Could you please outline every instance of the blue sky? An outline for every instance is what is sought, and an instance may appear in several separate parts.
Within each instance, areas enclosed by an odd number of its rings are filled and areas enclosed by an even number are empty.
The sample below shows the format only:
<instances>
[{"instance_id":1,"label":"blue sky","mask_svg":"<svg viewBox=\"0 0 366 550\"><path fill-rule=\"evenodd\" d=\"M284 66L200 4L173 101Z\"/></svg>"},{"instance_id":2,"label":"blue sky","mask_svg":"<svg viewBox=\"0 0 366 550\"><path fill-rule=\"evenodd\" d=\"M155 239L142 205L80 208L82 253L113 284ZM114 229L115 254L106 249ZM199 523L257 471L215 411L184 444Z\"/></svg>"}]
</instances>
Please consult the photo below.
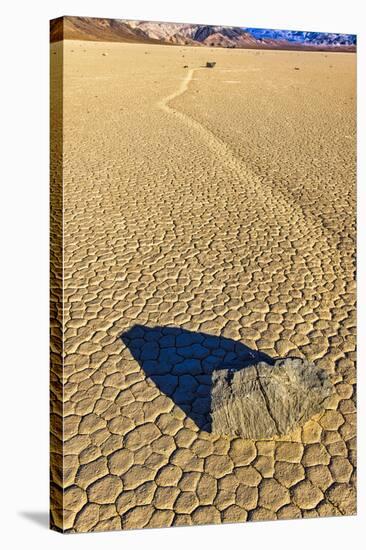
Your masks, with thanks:
<instances>
[{"instance_id":1,"label":"blue sky","mask_svg":"<svg viewBox=\"0 0 366 550\"><path fill-rule=\"evenodd\" d=\"M262 38L285 39L295 42L314 41L318 41L333 42L331 41L343 42L349 44L356 44L356 35L352 34L347 34L323 32L317 32L295 31L291 30L269 29L246 27L244 29L248 31L257 38Z\"/></svg>"}]
</instances>

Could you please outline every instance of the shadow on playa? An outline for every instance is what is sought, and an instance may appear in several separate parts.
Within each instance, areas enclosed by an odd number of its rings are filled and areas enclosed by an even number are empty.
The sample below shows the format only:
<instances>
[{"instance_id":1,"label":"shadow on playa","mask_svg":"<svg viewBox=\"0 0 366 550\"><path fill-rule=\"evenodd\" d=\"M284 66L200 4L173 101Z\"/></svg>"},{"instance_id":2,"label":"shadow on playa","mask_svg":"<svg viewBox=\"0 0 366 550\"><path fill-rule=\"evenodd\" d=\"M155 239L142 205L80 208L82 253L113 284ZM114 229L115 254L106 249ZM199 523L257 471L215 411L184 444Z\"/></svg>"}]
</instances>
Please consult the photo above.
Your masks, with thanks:
<instances>
[{"instance_id":1,"label":"shadow on playa","mask_svg":"<svg viewBox=\"0 0 366 550\"><path fill-rule=\"evenodd\" d=\"M210 432L211 428L210 416L211 404L211 377L214 370L230 368L234 370L238 370L262 361L273 364L274 359L261 352L256 351L237 341L224 337L189 331L181 328L160 326L154 327L136 325L121 335L121 339L145 373L165 395L172 399L196 424L200 429Z\"/></svg>"}]
</instances>

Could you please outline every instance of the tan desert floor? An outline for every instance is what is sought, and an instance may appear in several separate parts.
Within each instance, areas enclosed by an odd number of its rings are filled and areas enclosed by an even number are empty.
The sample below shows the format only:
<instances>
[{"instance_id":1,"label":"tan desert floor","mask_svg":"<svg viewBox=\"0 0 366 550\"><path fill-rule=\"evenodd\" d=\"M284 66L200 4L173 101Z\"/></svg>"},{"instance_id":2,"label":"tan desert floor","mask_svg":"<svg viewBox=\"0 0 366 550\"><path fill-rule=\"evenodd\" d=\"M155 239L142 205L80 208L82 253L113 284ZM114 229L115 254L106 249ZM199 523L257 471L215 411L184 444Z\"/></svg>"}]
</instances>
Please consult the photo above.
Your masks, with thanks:
<instances>
[{"instance_id":1,"label":"tan desert floor","mask_svg":"<svg viewBox=\"0 0 366 550\"><path fill-rule=\"evenodd\" d=\"M355 514L355 139L355 55L216 49L67 41L64 45L64 147L65 268L64 473L57 466L57 455L52 458L55 495L64 487L64 512L53 510L53 525L71 532ZM337 390L327 403L327 410L289 436L275 441L245 441L235 437L220 437L204 429L205 402L212 366L233 358L241 344L275 357L298 356L315 361L329 372ZM176 394L163 391L150 373L165 361L172 370L162 375L161 388L178 373L183 384ZM193 332L195 358L184 355L184 341ZM51 46L51 63L59 59L61 43ZM202 67L210 60L218 62L214 70ZM224 338L218 346L205 334Z\"/></svg>"}]
</instances>

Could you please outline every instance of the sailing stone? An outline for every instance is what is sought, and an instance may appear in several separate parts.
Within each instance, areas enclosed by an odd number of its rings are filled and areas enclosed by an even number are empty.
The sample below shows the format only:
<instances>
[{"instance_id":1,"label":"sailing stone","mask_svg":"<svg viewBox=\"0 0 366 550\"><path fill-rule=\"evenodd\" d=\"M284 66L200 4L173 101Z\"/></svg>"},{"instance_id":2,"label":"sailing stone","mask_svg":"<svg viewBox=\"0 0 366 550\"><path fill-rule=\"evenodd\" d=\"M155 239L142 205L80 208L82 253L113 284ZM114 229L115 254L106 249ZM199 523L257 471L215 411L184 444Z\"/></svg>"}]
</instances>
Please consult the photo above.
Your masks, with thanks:
<instances>
[{"instance_id":1,"label":"sailing stone","mask_svg":"<svg viewBox=\"0 0 366 550\"><path fill-rule=\"evenodd\" d=\"M262 362L237 370L230 368L213 371L212 379L211 410L211 428L213 433L224 435L240 436L245 439L266 439L287 434L302 425L314 415L322 411L324 402L334 391L333 386L324 370L310 362L297 358L277 359L272 365Z\"/></svg>"}]
</instances>

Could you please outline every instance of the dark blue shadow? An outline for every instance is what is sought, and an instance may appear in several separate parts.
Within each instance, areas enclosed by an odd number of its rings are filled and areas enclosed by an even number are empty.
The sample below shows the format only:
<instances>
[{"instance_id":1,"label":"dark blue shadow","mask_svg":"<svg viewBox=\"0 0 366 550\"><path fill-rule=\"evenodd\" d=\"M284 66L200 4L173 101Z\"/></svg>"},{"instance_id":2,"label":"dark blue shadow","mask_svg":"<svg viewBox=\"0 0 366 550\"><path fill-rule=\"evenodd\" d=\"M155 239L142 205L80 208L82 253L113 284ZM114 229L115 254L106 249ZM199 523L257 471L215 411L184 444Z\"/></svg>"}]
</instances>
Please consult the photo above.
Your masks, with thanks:
<instances>
[{"instance_id":1,"label":"dark blue shadow","mask_svg":"<svg viewBox=\"0 0 366 550\"><path fill-rule=\"evenodd\" d=\"M230 368L235 371L262 361L273 364L275 360L264 353L253 350L241 343L225 337L189 331L178 327L151 327L136 325L121 335L121 339L144 371L146 376L150 377L159 389L176 403L196 424L202 430L211 431L210 413L211 407L211 377L214 370Z\"/></svg>"}]
</instances>

